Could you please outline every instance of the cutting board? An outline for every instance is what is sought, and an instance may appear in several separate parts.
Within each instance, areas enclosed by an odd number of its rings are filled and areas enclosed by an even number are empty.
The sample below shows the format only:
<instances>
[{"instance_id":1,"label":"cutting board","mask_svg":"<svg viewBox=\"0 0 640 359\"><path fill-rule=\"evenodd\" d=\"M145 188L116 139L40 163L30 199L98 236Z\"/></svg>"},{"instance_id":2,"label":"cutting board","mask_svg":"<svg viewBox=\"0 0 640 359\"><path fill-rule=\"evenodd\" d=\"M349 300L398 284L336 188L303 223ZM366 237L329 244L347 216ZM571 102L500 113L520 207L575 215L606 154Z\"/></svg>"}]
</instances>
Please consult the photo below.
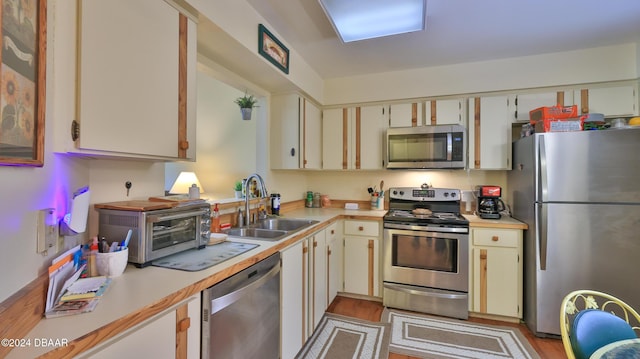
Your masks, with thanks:
<instances>
[{"instance_id":1,"label":"cutting board","mask_svg":"<svg viewBox=\"0 0 640 359\"><path fill-rule=\"evenodd\" d=\"M167 209L175 207L179 203L173 202L163 202L143 200L130 200L128 201L124 201L104 203L95 204L94 207L97 209L111 209L115 210L138 211L147 211L163 209Z\"/></svg>"}]
</instances>

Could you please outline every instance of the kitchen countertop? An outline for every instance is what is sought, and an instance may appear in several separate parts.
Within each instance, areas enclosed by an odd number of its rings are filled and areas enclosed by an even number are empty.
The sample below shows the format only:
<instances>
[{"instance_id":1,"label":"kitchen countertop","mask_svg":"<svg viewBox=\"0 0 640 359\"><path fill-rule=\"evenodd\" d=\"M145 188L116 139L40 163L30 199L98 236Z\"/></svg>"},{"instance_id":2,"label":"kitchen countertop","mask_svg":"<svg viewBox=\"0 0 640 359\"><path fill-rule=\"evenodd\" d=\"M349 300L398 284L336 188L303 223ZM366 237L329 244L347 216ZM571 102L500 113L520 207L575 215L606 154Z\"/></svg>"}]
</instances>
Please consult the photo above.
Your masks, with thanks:
<instances>
[{"instance_id":1,"label":"kitchen countertop","mask_svg":"<svg viewBox=\"0 0 640 359\"><path fill-rule=\"evenodd\" d=\"M261 244L256 248L202 271L190 272L151 266L140 269L129 264L122 276L114 278L108 289L93 312L70 316L47 319L43 319L22 339L44 338L69 342L69 344L58 348L29 346L25 348L14 348L6 358L35 357L46 354L46 357L67 357L79 354L160 313L183 302L193 295L211 286L286 247L342 218L351 218L381 220L386 211L373 210L315 209L304 208L287 212L283 217L319 220L318 224L313 225L276 242L248 240L236 237L228 237L231 241Z\"/></svg>"},{"instance_id":2,"label":"kitchen countertop","mask_svg":"<svg viewBox=\"0 0 640 359\"><path fill-rule=\"evenodd\" d=\"M261 260L294 244L301 239L341 219L382 220L386 210L357 210L305 208L287 212L284 217L316 220L320 222L276 242L248 240L237 237L229 237L230 241L260 244L256 248L202 271L190 272L151 266L142 269L129 265L123 275L114 278L109 288L94 311L78 315L41 320L24 339L44 338L69 342L69 345L57 348L41 347L15 348L9 353L8 358L34 357L45 354L49 357L59 357L76 355L85 351L152 317L184 302L190 297ZM509 228L526 229L526 225L514 219L504 217L499 220L485 220L473 215L464 215L470 221L470 227Z\"/></svg>"}]
</instances>

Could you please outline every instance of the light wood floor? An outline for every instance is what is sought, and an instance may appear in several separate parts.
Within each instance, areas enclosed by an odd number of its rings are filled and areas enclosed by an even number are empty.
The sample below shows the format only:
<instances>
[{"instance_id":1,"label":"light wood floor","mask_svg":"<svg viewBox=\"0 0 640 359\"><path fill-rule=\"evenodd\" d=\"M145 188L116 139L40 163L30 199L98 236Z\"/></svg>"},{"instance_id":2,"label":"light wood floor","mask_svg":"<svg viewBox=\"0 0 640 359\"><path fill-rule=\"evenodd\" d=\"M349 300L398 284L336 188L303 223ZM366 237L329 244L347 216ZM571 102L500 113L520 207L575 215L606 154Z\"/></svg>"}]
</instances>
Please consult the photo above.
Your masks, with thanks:
<instances>
[{"instance_id":1,"label":"light wood floor","mask_svg":"<svg viewBox=\"0 0 640 359\"><path fill-rule=\"evenodd\" d=\"M329 307L327 311L333 313L357 318L372 321L379 321L384 308L381 302L358 299L340 296L338 296ZM558 359L566 357L561 340L557 339L548 339L535 337L524 324L516 324L499 321L476 318L470 318L469 321L497 325L518 327L533 347L543 359ZM414 357L390 353L389 359L414 359Z\"/></svg>"}]
</instances>

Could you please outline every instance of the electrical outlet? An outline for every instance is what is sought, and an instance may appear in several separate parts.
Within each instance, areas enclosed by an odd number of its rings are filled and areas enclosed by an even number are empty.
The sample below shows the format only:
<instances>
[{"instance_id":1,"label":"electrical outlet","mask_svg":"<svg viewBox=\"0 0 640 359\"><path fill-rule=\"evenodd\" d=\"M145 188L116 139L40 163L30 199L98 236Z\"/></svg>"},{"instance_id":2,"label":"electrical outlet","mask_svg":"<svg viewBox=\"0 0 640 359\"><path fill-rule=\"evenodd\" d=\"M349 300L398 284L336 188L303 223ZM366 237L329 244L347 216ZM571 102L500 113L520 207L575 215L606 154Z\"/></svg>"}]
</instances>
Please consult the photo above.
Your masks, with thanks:
<instances>
[{"instance_id":1,"label":"electrical outlet","mask_svg":"<svg viewBox=\"0 0 640 359\"><path fill-rule=\"evenodd\" d=\"M58 225L54 208L49 208L38 211L37 234L37 253L47 252L50 250L57 251L58 243Z\"/></svg>"}]
</instances>

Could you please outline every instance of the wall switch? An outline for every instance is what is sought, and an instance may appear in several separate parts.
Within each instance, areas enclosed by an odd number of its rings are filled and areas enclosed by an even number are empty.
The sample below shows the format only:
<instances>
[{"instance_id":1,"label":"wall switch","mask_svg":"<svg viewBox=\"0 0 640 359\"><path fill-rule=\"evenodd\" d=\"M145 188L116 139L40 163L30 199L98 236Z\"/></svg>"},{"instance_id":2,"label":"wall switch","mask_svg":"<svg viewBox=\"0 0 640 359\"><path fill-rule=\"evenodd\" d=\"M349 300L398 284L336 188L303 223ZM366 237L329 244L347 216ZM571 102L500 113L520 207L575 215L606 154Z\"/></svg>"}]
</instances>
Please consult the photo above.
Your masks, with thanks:
<instances>
[{"instance_id":1,"label":"wall switch","mask_svg":"<svg viewBox=\"0 0 640 359\"><path fill-rule=\"evenodd\" d=\"M42 253L50 250L57 251L58 231L58 225L54 208L39 210L38 216L37 229L37 253Z\"/></svg>"}]
</instances>

